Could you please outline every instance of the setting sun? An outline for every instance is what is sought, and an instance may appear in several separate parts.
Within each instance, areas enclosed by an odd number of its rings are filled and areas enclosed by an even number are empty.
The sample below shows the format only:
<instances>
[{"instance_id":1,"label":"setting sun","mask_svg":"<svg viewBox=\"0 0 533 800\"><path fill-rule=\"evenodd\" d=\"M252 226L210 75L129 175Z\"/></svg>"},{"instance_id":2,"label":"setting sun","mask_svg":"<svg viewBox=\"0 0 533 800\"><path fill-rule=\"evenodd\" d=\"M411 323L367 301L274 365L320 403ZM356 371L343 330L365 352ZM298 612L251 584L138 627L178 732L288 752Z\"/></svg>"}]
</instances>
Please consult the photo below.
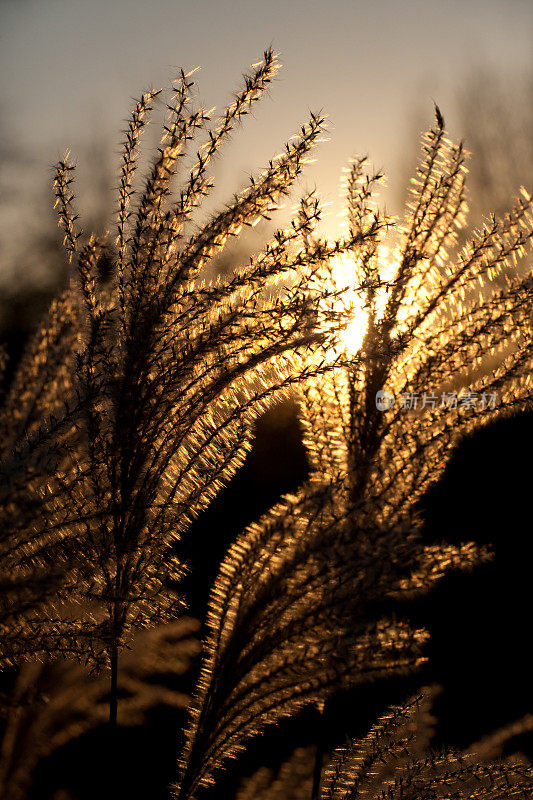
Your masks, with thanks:
<instances>
[{"instance_id":1,"label":"setting sun","mask_svg":"<svg viewBox=\"0 0 533 800\"><path fill-rule=\"evenodd\" d=\"M339 301L345 309L349 310L352 320L339 336L344 348L351 354L355 354L360 348L363 341L367 325L367 312L362 308L363 299L360 292L355 290L356 282L354 257L350 254L342 254L332 260L332 277L336 288L343 291L342 300Z\"/></svg>"},{"instance_id":2,"label":"setting sun","mask_svg":"<svg viewBox=\"0 0 533 800\"><path fill-rule=\"evenodd\" d=\"M367 324L367 319L365 313L361 310L355 311L355 315L353 320L347 327L341 335L341 339L346 349L351 353L356 353L360 348L364 338Z\"/></svg>"}]
</instances>

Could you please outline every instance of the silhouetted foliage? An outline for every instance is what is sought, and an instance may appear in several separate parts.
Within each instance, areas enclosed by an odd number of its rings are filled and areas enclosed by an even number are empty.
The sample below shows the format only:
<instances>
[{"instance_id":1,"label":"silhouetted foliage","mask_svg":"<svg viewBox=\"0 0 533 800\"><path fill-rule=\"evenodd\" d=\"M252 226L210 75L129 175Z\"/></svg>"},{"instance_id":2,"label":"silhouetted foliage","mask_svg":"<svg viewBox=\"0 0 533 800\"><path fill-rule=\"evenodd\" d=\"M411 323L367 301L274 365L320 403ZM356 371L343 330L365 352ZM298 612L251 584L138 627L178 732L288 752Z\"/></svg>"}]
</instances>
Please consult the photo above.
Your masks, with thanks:
<instances>
[{"instance_id":1,"label":"silhouetted foliage","mask_svg":"<svg viewBox=\"0 0 533 800\"><path fill-rule=\"evenodd\" d=\"M325 800L349 800L362 797L396 800L434 800L452 797L485 800L501 800L514 797L527 798L533 787L533 769L518 758L497 762L482 762L477 754L452 752L431 752L428 746L431 737L428 721L427 702L422 698L417 698L401 706L394 708L376 724L365 738L339 750L325 772L321 796Z\"/></svg>"},{"instance_id":2,"label":"silhouetted foliage","mask_svg":"<svg viewBox=\"0 0 533 800\"><path fill-rule=\"evenodd\" d=\"M107 676L97 676L73 660L28 662L23 665L8 702L2 710L5 717L5 729L0 750L0 790L3 800L24 800L32 780L34 768L44 759L61 747L108 720L109 688ZM190 698L171 684L188 670L201 647L195 635L201 626L194 620L182 616L178 622L150 629L137 635L132 649L123 655L118 683L120 701L118 724L122 726L140 725L144 722L147 712L158 705L184 710Z\"/></svg>"},{"instance_id":3,"label":"silhouetted foliage","mask_svg":"<svg viewBox=\"0 0 533 800\"><path fill-rule=\"evenodd\" d=\"M2 667L19 667L12 694L18 709L7 704L0 772L7 798L22 799L38 760L100 721L108 703L110 723L138 721L154 701L183 706L184 694L157 682L159 671L182 673L196 649L189 635L197 626L180 618L183 606L179 583L186 569L176 544L241 466L251 444L254 421L276 398L293 397L297 389L310 473L306 482L238 536L223 561L210 598L204 658L181 759L176 798L190 800L259 734L309 706L321 709L334 692L412 669L422 663L427 632L406 621L402 601L427 592L448 570L469 568L488 558L487 549L473 544L429 544L422 539L419 499L436 480L460 437L496 417L530 407L532 277L512 268L533 236L532 200L524 193L506 217L491 220L451 259L464 214L464 148L447 140L441 111L427 136L404 223L398 226L375 206L372 195L382 175L365 175L365 159L354 160L347 174L347 231L333 243L319 236L320 207L313 191L302 197L292 222L244 266L216 278L212 261L230 238L273 213L300 173L325 124L315 113L275 160L221 211L197 225L194 212L212 188L208 166L239 121L261 96L277 70L276 56L269 49L217 121L192 105L192 75L181 72L169 104L162 141L144 183L135 188L139 141L157 92L148 92L136 103L125 134L114 240L92 236L83 245L72 190L73 165L66 157L58 166L54 188L66 248L75 273L29 346L14 377L3 408L1 447L0 623ZM531 770L523 762L481 763L473 753L430 754L426 719L414 701L390 711L369 733L334 756L321 779L321 749L299 748L276 775L265 769L240 788L239 799L292 797L475 798L526 797L533 785ZM175 194L172 184L185 151L200 136L204 137ZM482 759L499 749L495 738L478 746ZM88 671L109 665L112 684ZM77 657L78 662L52 660L60 655Z\"/></svg>"},{"instance_id":4,"label":"silhouetted foliage","mask_svg":"<svg viewBox=\"0 0 533 800\"><path fill-rule=\"evenodd\" d=\"M336 291L343 278L353 292L351 312L362 322L362 336L347 364L307 384L302 410L311 468L310 480L296 496L287 498L258 524L250 527L230 550L212 594L208 651L182 767L179 798L194 797L198 787L209 783L226 758L237 755L247 739L311 702L321 704L331 691L417 665L425 634L387 613L387 603L427 591L449 567L468 567L488 554L473 545L423 545L416 503L424 490L436 480L457 439L483 421L530 403L529 380L532 346L529 328L533 301L530 278L515 274L502 291L496 280L531 238L533 229L530 199L526 195L503 221L493 220L451 264L445 259L464 214L464 153L445 138L443 117L437 109L437 126L427 134L406 220L399 230L396 253L384 255L382 236L392 223L371 205L372 189L382 176L364 176L364 159L353 162L347 180L349 237L354 240L351 262L343 258L341 274L333 266L329 277ZM461 396L457 410L440 401L464 372L479 368L466 404ZM485 373L485 359L500 354L502 361L494 373ZM408 396L421 398L419 410L399 401ZM349 325L342 338L349 351L354 332ZM498 404L491 407L486 399L499 391ZM310 234L304 244L311 253L315 244ZM383 391L390 407L379 406Z\"/></svg>"}]
</instances>

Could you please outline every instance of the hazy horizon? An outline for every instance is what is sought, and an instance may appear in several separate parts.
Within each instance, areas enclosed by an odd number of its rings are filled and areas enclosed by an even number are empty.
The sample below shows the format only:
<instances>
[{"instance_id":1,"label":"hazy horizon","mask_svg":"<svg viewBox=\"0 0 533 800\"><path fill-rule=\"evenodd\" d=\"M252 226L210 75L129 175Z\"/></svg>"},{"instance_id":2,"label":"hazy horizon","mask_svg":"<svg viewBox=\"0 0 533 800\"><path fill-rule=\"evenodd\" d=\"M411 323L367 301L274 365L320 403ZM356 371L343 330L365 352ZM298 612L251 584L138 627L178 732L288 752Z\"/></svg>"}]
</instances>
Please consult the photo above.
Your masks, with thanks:
<instances>
[{"instance_id":1,"label":"hazy horizon","mask_svg":"<svg viewBox=\"0 0 533 800\"><path fill-rule=\"evenodd\" d=\"M67 3L63 0L3 0L1 7L4 134L33 157L33 174L46 179L51 165L69 147L75 154L94 137L110 142L116 155L122 128L133 98L148 86L168 86L180 67L198 67L199 95L204 105L222 107L239 83L240 76L270 43L281 55L282 69L269 94L233 138L216 178L229 192L243 184L249 171L258 169L307 118L309 110L323 110L329 117L329 140L317 153L318 163L307 172L306 185L316 183L322 199L336 207L341 169L352 154L366 153L396 181L408 140L432 120L433 101L438 102L454 135L461 135L454 101L466 76L480 70L496 76L511 93L513 84L531 72L533 5L525 1L411 2L337 0L327 5L310 0L287 3L212 2L205 0L188 3L157 0L149 5L139 0L121 0L108 7L104 1Z\"/></svg>"}]
</instances>

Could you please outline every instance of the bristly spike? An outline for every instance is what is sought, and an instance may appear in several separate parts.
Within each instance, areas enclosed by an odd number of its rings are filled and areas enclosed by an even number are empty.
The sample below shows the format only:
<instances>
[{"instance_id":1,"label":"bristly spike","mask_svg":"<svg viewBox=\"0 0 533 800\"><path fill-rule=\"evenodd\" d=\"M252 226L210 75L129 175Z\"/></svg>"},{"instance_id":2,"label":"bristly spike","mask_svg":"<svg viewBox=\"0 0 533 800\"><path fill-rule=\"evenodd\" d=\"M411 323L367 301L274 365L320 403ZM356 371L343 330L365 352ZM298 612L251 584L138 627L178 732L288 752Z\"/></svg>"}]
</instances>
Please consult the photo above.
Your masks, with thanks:
<instances>
[{"instance_id":1,"label":"bristly spike","mask_svg":"<svg viewBox=\"0 0 533 800\"><path fill-rule=\"evenodd\" d=\"M492 762L474 752L434 751L430 749L433 719L430 713L431 701L435 691L425 690L421 697L416 697L401 705L390 709L372 728L364 738L352 741L337 750L327 767L323 779L320 800L343 800L347 798L366 797L376 800L403 800L407 797L446 800L452 797L458 800L493 800L530 797L533 786L533 771L530 766L517 760L509 759Z\"/></svg>"},{"instance_id":2,"label":"bristly spike","mask_svg":"<svg viewBox=\"0 0 533 800\"><path fill-rule=\"evenodd\" d=\"M55 202L55 207L58 213L59 225L64 230L64 248L70 263L77 253L77 241L81 234L81 231L76 230L75 222L79 216L73 212L72 207L74 197L69 188L73 181L71 176L75 169L75 165L69 161L69 152L67 152L63 160L58 163L54 180Z\"/></svg>"},{"instance_id":3,"label":"bristly spike","mask_svg":"<svg viewBox=\"0 0 533 800\"><path fill-rule=\"evenodd\" d=\"M132 209L139 138L158 92L146 92L136 103L124 137L114 252L92 236L80 249L71 188L73 166L66 157L59 163L54 188L67 252L78 269L63 296L58 299L23 360L5 404L1 440L0 531L0 564L3 595L0 605L0 663L12 665L31 655L60 651L115 673L122 653L139 630L173 619L182 611L182 599L172 586L184 570L174 546L241 465L251 444L255 419L278 397L287 397L301 381L332 368L323 357L331 348L342 312L331 308L332 292L318 283L326 262L340 250L318 241L307 253L301 248L299 223L281 231L265 249L226 278L214 278L212 256L231 238L259 219L270 217L302 171L307 153L316 145L323 118L317 114L278 159L217 215L197 226L187 224L213 184L206 169L247 108L259 100L278 67L270 50L212 128L204 111L191 108L191 75L180 72L163 130L163 138L136 204ZM180 154L189 142L199 155L173 201L171 187ZM317 362L300 374L295 368L299 358L313 350ZM306 223L311 232L318 218L318 209L311 209ZM116 680L110 696L111 713L116 705Z\"/></svg>"}]
</instances>

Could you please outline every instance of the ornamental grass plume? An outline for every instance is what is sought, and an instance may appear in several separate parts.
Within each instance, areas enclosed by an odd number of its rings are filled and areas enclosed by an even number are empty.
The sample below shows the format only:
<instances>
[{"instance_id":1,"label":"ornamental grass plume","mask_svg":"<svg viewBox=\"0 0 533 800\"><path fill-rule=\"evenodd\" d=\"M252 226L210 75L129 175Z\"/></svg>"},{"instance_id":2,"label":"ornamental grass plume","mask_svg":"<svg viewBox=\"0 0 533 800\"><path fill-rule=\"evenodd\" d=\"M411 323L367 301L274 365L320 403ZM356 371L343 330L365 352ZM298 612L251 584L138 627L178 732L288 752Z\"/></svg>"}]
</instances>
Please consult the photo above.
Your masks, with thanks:
<instances>
[{"instance_id":1,"label":"ornamental grass plume","mask_svg":"<svg viewBox=\"0 0 533 800\"><path fill-rule=\"evenodd\" d=\"M532 200L524 189L516 205L501 221L493 217L453 259L449 257L464 216L465 153L461 144L453 145L445 136L443 119L437 109L437 124L424 138L422 160L413 184L407 216L392 244L379 236L362 248L356 247L349 261L343 260L344 274L351 269L350 282L355 286L364 279L369 287L363 306L354 309L361 341L350 366L334 372L318 386L310 382L302 408L307 448L316 475L341 474L349 485L348 495L363 504L369 515L389 525L416 516L416 503L424 491L436 480L458 439L479 425L530 406L531 322L533 291L531 271L516 271L513 266L531 242L533 227ZM353 162L347 181L349 233L354 235L372 211L372 189L382 176L364 176L364 159ZM455 410L447 400L450 388L463 389Z\"/></svg>"},{"instance_id":2,"label":"ornamental grass plume","mask_svg":"<svg viewBox=\"0 0 533 800\"><path fill-rule=\"evenodd\" d=\"M125 134L114 240L81 239L72 191L73 167L67 157L58 164L55 184L58 212L74 276L26 353L3 409L1 568L6 600L2 602L3 662L15 663L29 652L76 654L91 663L111 666L110 720L116 721L118 655L137 630L174 620L183 605L176 586L184 568L175 552L175 544L241 464L250 444L253 421L275 397L283 396L304 379L333 368L325 356L344 313L335 308L335 292L319 282L326 263L353 243L349 240L330 245L320 240L307 249L297 243L314 229L321 213L317 200L305 196L296 217L263 250L226 279L210 276L210 259L245 228L272 214L302 171L310 151L323 137L324 119L315 113L280 154L220 211L198 226L194 213L214 186L208 172L211 162L243 116L259 100L278 69L277 56L269 49L219 118L211 123L205 110L193 108L191 75L181 72L172 94L162 139L144 184L135 189L139 140L158 92L146 92L136 104ZM314 357L300 373L293 369L294 354L312 351ZM178 165L191 145L197 152L185 174ZM110 279L103 282L99 267L103 258L112 266ZM175 172L181 176L181 189L171 190Z\"/></svg>"}]
</instances>

